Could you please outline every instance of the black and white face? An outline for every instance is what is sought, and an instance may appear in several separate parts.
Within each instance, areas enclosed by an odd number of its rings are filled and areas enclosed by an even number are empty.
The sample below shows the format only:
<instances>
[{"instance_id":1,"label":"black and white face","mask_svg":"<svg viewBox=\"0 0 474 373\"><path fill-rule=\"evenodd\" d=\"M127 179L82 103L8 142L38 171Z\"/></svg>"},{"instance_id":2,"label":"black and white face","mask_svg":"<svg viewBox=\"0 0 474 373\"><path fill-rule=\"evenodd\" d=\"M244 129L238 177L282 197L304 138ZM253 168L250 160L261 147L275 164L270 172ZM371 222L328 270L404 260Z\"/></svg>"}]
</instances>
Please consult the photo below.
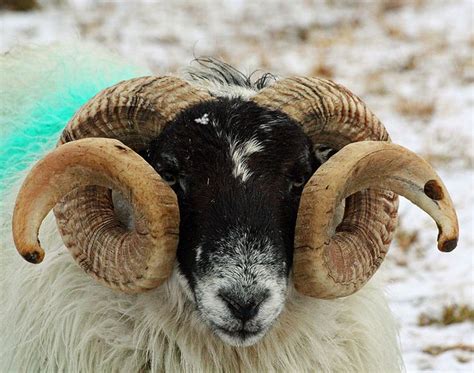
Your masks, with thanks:
<instances>
[{"instance_id":1,"label":"black and white face","mask_svg":"<svg viewBox=\"0 0 474 373\"><path fill-rule=\"evenodd\" d=\"M183 285L194 302L201 317L221 339L231 345L248 346L258 341L269 329L283 309L287 292L289 273L292 265L294 230L300 196L304 185L316 168L317 162L312 154L310 142L299 126L280 113L261 108L252 103L236 99L222 99L201 104L186 111L167 127L145 155L147 159L174 190L178 197L181 218L180 239L177 255Z\"/></svg>"}]
</instances>

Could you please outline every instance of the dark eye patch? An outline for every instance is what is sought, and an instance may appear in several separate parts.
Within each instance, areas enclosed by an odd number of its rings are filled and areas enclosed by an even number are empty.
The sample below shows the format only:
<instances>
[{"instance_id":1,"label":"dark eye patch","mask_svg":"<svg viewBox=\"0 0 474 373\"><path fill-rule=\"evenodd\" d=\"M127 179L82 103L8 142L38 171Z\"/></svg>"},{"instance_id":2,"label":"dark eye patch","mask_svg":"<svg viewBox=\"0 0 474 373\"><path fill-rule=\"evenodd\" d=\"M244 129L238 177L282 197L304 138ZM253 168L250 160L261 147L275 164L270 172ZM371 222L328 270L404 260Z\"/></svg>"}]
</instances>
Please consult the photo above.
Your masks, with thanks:
<instances>
[{"instance_id":1,"label":"dark eye patch","mask_svg":"<svg viewBox=\"0 0 474 373\"><path fill-rule=\"evenodd\" d=\"M180 177L179 172L178 162L175 156L169 152L163 144L159 144L158 141L154 141L150 144L150 148L144 150L139 153L156 171L167 184L171 186L178 186L178 182ZM158 149L163 149L163 151L156 150Z\"/></svg>"},{"instance_id":2,"label":"dark eye patch","mask_svg":"<svg viewBox=\"0 0 474 373\"><path fill-rule=\"evenodd\" d=\"M169 185L171 186L175 184L177 182L178 176L175 174L168 171L163 171L157 170L157 171L165 182Z\"/></svg>"}]
</instances>

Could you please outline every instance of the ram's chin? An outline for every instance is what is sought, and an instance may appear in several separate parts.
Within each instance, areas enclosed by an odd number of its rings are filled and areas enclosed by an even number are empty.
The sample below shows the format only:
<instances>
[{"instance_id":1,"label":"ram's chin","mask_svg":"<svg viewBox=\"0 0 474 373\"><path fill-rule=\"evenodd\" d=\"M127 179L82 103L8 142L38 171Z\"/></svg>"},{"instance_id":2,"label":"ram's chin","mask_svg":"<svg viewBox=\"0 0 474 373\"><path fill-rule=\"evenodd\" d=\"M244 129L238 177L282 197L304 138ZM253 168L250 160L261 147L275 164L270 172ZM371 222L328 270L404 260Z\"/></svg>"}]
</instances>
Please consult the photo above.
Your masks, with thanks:
<instances>
[{"instance_id":1,"label":"ram's chin","mask_svg":"<svg viewBox=\"0 0 474 373\"><path fill-rule=\"evenodd\" d=\"M222 341L231 346L240 347L247 347L251 346L255 344L263 338L267 330L256 332L239 331L233 332L228 331L221 329L214 329L215 334L219 337Z\"/></svg>"}]
</instances>

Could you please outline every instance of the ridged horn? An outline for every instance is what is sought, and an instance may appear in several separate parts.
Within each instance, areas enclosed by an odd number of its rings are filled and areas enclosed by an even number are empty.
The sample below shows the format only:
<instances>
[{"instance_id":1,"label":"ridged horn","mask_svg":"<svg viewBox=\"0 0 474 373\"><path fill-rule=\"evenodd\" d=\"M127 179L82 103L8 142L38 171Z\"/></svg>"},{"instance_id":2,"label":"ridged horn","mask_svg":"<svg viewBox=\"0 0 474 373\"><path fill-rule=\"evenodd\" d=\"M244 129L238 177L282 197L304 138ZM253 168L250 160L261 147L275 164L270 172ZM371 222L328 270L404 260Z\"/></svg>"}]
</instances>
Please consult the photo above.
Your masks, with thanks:
<instances>
[{"instance_id":1,"label":"ridged horn","mask_svg":"<svg viewBox=\"0 0 474 373\"><path fill-rule=\"evenodd\" d=\"M54 211L60 232L66 245L83 269L97 279L112 288L134 293L143 291L159 285L170 273L170 266L163 270L144 266L150 248L133 250L134 239L130 238L131 233L123 228L115 213L109 184L105 185L95 182L96 175L87 174L94 177L90 182L83 182L56 205ZM166 125L185 109L202 101L211 99L209 94L176 77L162 76L164 77L144 77L124 81L102 91L80 108L65 128L58 143L59 149L66 143L84 138L95 137L117 139L137 153L147 147L149 143L159 135ZM139 237L142 231L147 231L149 225L142 210L135 207L133 197L131 201L134 211L135 230ZM164 196L174 193L169 186L160 185L160 192ZM170 249L165 250L173 256L161 259L168 264L174 262L175 246L174 251ZM156 202L159 211L160 195L158 193L156 201L150 197L148 201L152 209ZM167 229L171 232L177 232L177 226ZM169 218L177 223L175 217ZM162 214L161 219L167 218ZM152 275L149 271L156 271Z\"/></svg>"},{"instance_id":2,"label":"ridged horn","mask_svg":"<svg viewBox=\"0 0 474 373\"><path fill-rule=\"evenodd\" d=\"M300 228L295 236L294 277L295 287L303 294L319 298L333 298L349 295L360 289L370 278L378 268L364 250L364 246L367 240L372 240L373 246L379 244L373 232L385 229L375 221L366 220L363 224L348 227L343 225L338 227L334 233L333 220L336 209L345 198L367 188L377 188L391 190L407 198L426 212L434 219L439 229L438 242L439 251L450 252L456 247L459 231L457 217L450 197L442 181L429 164L414 153L398 145L382 142L367 141L349 144L332 157L317 170L304 189L301 200L297 224Z\"/></svg>"},{"instance_id":3,"label":"ridged horn","mask_svg":"<svg viewBox=\"0 0 474 373\"><path fill-rule=\"evenodd\" d=\"M73 256L83 269L107 285L131 293L137 288L148 289L160 285L170 274L173 268L178 238L179 214L176 195L147 162L131 149L115 139L91 138L76 141L60 146L48 154L34 166L23 183L17 198L13 218L13 233L16 246L21 255L30 262L37 263L43 261L44 253L38 239L38 232L42 221L46 215L60 199L76 188L93 185L120 191L129 201L136 213L141 214L141 226L136 226L134 230L129 231L110 215L106 220L96 212L80 217L90 224L90 230L78 232L70 232L65 238L65 242ZM94 245L83 247L82 243L88 240ZM108 201L102 201L107 208Z\"/></svg>"}]
</instances>

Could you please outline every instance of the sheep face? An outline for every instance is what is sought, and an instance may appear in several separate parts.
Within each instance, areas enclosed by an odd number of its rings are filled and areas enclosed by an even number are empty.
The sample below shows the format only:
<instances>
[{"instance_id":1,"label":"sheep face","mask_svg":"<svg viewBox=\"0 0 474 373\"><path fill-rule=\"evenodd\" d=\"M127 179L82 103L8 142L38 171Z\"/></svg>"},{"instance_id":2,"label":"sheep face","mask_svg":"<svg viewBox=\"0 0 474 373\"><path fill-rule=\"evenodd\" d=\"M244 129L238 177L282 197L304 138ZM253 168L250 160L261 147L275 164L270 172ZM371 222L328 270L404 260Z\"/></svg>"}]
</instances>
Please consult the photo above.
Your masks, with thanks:
<instances>
[{"instance_id":1,"label":"sheep face","mask_svg":"<svg viewBox=\"0 0 474 373\"><path fill-rule=\"evenodd\" d=\"M318 165L312 154L310 141L298 126L283 114L263 109L252 103L237 99L222 99L200 104L184 112L162 132L144 156L177 193L181 217L179 246L177 256L182 282L202 319L227 344L244 346L253 344L265 335L284 307L293 253L294 229L300 195L304 185Z\"/></svg>"}]
</instances>

